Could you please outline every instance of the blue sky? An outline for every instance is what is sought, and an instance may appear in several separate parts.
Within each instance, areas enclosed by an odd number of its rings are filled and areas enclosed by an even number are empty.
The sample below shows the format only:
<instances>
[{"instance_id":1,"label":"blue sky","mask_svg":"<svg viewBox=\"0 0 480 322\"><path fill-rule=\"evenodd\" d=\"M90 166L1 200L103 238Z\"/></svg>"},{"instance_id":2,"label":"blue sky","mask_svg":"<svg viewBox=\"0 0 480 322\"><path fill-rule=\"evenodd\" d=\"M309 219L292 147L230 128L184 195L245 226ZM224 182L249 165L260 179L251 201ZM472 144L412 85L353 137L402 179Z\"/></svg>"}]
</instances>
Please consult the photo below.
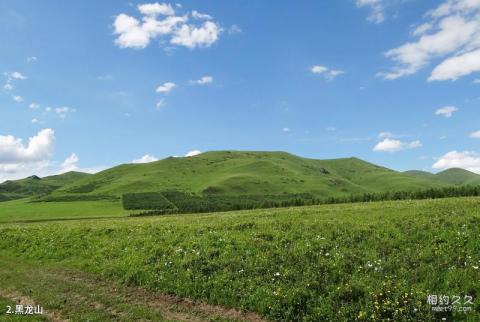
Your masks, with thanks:
<instances>
[{"instance_id":1,"label":"blue sky","mask_svg":"<svg viewBox=\"0 0 480 322\"><path fill-rule=\"evenodd\" d=\"M273 1L187 1L167 3L116 1L5 1L0 1L0 69L2 80L0 96L0 181L35 174L45 175L69 170L92 171L136 160L149 161L173 155L184 156L187 152L231 149L242 150L280 150L311 158L333 158L355 156L396 170L423 169L434 172L451 167L462 167L480 173L478 107L480 100L480 15L480 0L419 1L411 0Z\"/></svg>"}]
</instances>

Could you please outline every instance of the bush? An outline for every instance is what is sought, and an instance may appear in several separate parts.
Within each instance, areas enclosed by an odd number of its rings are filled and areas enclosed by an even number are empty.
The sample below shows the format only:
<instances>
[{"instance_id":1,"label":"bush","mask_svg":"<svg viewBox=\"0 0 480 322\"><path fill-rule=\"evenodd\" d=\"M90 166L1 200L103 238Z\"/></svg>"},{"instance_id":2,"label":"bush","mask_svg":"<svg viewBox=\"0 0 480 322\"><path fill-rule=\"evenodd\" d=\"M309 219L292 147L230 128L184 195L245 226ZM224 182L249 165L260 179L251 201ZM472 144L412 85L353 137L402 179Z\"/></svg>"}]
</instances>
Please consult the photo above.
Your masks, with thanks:
<instances>
[{"instance_id":1,"label":"bush","mask_svg":"<svg viewBox=\"0 0 480 322\"><path fill-rule=\"evenodd\" d=\"M175 206L167 199L160 193L152 192L147 192L143 193L132 193L124 194L122 200L123 205L124 209L129 210L175 210Z\"/></svg>"}]
</instances>

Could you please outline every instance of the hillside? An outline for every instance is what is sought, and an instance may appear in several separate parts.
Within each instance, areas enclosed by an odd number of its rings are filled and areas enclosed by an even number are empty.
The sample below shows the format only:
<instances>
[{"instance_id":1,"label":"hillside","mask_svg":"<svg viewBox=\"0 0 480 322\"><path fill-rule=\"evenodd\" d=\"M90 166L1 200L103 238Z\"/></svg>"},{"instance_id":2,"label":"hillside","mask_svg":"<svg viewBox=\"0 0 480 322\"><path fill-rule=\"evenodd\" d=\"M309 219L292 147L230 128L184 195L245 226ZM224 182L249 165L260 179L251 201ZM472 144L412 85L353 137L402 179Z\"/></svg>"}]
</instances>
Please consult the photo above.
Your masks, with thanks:
<instances>
[{"instance_id":1,"label":"hillside","mask_svg":"<svg viewBox=\"0 0 480 322\"><path fill-rule=\"evenodd\" d=\"M68 184L54 192L53 196L86 194L91 195L108 195L119 196L125 193L176 190L191 192L199 194L220 194L224 195L301 193L306 192L319 196L334 196L367 192L415 190L431 187L441 187L442 183L434 182L374 165L356 158L325 160L307 159L283 152L214 151L187 158L169 158L146 164L124 164Z\"/></svg>"},{"instance_id":2,"label":"hillside","mask_svg":"<svg viewBox=\"0 0 480 322\"><path fill-rule=\"evenodd\" d=\"M434 174L429 172L414 170L404 172L407 174L413 176L417 178L428 179L440 183L451 185L480 185L480 175L463 169L457 168L453 168Z\"/></svg>"},{"instance_id":3,"label":"hillside","mask_svg":"<svg viewBox=\"0 0 480 322\"><path fill-rule=\"evenodd\" d=\"M65 185L70 184L76 181L89 176L89 174L71 171L63 174L41 178L37 176L31 176L27 178L19 180L12 180L6 181L0 184L0 201L11 200L40 195L46 195Z\"/></svg>"}]
</instances>

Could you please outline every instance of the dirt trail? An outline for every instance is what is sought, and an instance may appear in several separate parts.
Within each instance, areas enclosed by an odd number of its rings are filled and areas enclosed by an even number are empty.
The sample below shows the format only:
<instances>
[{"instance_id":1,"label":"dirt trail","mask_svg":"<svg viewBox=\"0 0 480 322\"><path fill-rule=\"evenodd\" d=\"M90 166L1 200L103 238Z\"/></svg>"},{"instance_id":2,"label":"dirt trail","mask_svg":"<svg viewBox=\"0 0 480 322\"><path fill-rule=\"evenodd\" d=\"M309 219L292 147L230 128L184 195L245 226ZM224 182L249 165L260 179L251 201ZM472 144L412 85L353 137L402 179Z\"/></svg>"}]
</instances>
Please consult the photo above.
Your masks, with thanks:
<instances>
[{"instance_id":1,"label":"dirt trail","mask_svg":"<svg viewBox=\"0 0 480 322\"><path fill-rule=\"evenodd\" d=\"M6 298L11 300L16 304L26 305L30 305L35 306L41 304L29 297L21 294L17 292L8 292L0 289L0 297ZM42 316L44 316L50 319L51 321L56 322L65 322L68 320L64 320L59 317L57 313L49 311L48 311L43 308L42 312Z\"/></svg>"},{"instance_id":2,"label":"dirt trail","mask_svg":"<svg viewBox=\"0 0 480 322\"><path fill-rule=\"evenodd\" d=\"M83 314L87 312L94 312L102 316L101 321L129 321L133 318L139 321L190 321L194 322L209 321L238 321L261 322L265 321L257 314L236 309L196 302L191 300L169 295L154 293L138 287L132 287L109 281L104 280L95 275L76 270L42 265L32 265L17 259L0 257L0 280L10 281L9 285L0 290L0 296L9 299L18 304L39 304L44 306L44 312L43 316L54 322L68 321L77 315L71 308L81 309ZM45 304L50 301L54 302L55 311L45 308ZM24 284L15 284L17 279ZM48 289L44 289L47 284Z\"/></svg>"}]
</instances>

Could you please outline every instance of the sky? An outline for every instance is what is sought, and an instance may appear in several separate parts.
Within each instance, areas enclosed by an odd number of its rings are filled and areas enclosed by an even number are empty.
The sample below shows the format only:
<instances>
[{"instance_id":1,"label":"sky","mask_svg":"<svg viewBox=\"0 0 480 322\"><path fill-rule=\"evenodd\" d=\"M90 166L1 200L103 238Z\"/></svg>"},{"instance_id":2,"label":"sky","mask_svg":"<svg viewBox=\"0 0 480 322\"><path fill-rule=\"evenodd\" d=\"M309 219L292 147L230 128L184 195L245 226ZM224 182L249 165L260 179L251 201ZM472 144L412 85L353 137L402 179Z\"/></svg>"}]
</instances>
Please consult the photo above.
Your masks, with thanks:
<instances>
[{"instance_id":1,"label":"sky","mask_svg":"<svg viewBox=\"0 0 480 322\"><path fill-rule=\"evenodd\" d=\"M185 157L212 150L254 150L285 151L308 158L327 159L353 156L399 171L415 169L437 172L455 166L480 173L480 129L478 109L480 99L480 0L425 0L227 1L138 2L113 0L57 1L0 0L0 181L35 175L44 176L73 170L93 172L124 163L153 161L170 156Z\"/></svg>"}]
</instances>

